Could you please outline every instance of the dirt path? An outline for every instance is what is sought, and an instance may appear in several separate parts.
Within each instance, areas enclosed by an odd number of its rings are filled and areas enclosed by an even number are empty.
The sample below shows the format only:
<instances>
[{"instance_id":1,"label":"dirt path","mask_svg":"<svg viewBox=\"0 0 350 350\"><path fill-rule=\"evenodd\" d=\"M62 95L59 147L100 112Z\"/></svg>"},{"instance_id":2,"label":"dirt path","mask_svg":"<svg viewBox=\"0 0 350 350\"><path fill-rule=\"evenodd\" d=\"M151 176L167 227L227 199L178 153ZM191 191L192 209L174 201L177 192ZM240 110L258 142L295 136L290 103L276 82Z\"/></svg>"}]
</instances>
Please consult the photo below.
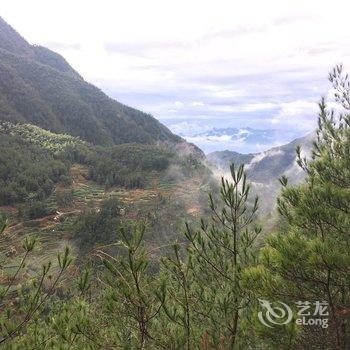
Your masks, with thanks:
<instances>
[{"instance_id":1,"label":"dirt path","mask_svg":"<svg viewBox=\"0 0 350 350\"><path fill-rule=\"evenodd\" d=\"M17 230L23 228L27 225L33 223L37 224L39 226L43 229L44 228L48 228L53 225L41 225L42 223L47 224L54 222L55 223L59 222L66 217L68 217L79 214L83 211L81 210L71 210L73 211L63 212L57 211L56 213L51 215L36 219L26 220L16 224L12 225L10 225L7 229L8 234L12 234Z\"/></svg>"}]
</instances>

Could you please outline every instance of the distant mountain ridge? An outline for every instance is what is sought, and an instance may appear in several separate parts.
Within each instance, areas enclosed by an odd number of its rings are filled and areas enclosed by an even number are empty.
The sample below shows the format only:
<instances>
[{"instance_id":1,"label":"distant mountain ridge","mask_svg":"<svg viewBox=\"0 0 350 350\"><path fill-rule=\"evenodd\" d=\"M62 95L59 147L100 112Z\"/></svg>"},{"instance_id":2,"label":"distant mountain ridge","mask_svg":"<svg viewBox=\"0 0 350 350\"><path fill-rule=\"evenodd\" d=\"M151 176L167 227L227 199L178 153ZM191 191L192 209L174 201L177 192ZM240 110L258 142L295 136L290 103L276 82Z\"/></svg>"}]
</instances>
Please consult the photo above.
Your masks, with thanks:
<instances>
[{"instance_id":1,"label":"distant mountain ridge","mask_svg":"<svg viewBox=\"0 0 350 350\"><path fill-rule=\"evenodd\" d=\"M254 191L264 199L262 206L267 210L273 208L274 198L278 195L280 188L278 179L284 175L288 177L291 184L296 184L301 182L304 178L305 174L301 169L296 162L296 146L301 146L302 152L307 156L311 155L312 146L315 135L312 133L297 139L289 143L278 147L274 147L264 152L253 154L242 154L229 150L210 153L206 156L207 161L216 171L220 175L227 176L229 171L230 164L234 163L237 166L244 163L248 178L252 183Z\"/></svg>"},{"instance_id":2,"label":"distant mountain ridge","mask_svg":"<svg viewBox=\"0 0 350 350\"><path fill-rule=\"evenodd\" d=\"M274 147L264 152L252 154L243 154L233 151L228 150L215 152L208 154L206 160L212 165L224 172L229 171L229 167L231 163L235 163L237 166L245 163L248 175L251 181L266 183L272 181L289 172L297 167L296 160L296 147L299 145L306 154L310 153L312 146L312 142L314 138L314 134L309 134L304 137L296 139L289 143L278 147Z\"/></svg>"},{"instance_id":3,"label":"distant mountain ridge","mask_svg":"<svg viewBox=\"0 0 350 350\"><path fill-rule=\"evenodd\" d=\"M264 143L273 141L273 135L276 131L272 129L254 129L249 127L241 128L235 128L231 127L223 128L218 128L214 127L214 128L208 131L203 133L199 133L193 136L221 136L225 135L230 136L232 140L235 140L243 138L248 142L252 141Z\"/></svg>"},{"instance_id":4,"label":"distant mountain ridge","mask_svg":"<svg viewBox=\"0 0 350 350\"><path fill-rule=\"evenodd\" d=\"M291 130L286 130L282 134L280 130L276 129L255 128L246 126L236 127L228 126L222 127L205 125L205 123L197 122L182 122L184 121L170 125L171 130L175 131L179 135L183 137L188 141L196 144L207 154L224 149L232 149L240 153L257 153L267 149L273 145L280 145L302 136L299 131Z\"/></svg>"},{"instance_id":5,"label":"distant mountain ridge","mask_svg":"<svg viewBox=\"0 0 350 350\"><path fill-rule=\"evenodd\" d=\"M86 82L67 62L62 56L44 47L31 45L0 17L0 119L14 123L29 123L54 132L73 135L95 144L108 145L131 142L146 143L170 143L181 144L185 142L182 138L176 135L150 115L124 105L109 97L96 87ZM192 145L193 149L200 153L199 149Z\"/></svg>"}]
</instances>

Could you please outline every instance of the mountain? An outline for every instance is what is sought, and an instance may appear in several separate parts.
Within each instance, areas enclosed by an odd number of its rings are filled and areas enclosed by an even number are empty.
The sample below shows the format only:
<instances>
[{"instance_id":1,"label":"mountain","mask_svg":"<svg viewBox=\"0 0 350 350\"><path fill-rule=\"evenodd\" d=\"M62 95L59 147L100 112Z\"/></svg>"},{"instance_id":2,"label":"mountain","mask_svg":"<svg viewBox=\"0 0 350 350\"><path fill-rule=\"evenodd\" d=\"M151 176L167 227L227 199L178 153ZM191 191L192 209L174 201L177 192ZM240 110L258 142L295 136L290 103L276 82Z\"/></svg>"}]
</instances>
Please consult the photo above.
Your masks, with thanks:
<instances>
[{"instance_id":1,"label":"mountain","mask_svg":"<svg viewBox=\"0 0 350 350\"><path fill-rule=\"evenodd\" d=\"M44 47L31 45L0 17L0 150L0 206L48 200L60 184L67 185L73 178L71 170L76 164L85 168L85 176L88 180L109 188L116 186L128 188L143 188L149 186L152 182L151 176L164 176L170 166L174 168L189 172L195 167L200 168L204 154L200 149L176 135L151 116L113 100L96 87L86 82L68 63L63 57Z\"/></svg>"},{"instance_id":2,"label":"mountain","mask_svg":"<svg viewBox=\"0 0 350 350\"><path fill-rule=\"evenodd\" d=\"M30 123L50 131L58 133L67 133L95 144L104 145L110 145L131 142L150 144L160 142L182 144L185 140L175 135L152 116L122 104L109 97L96 87L85 81L67 62L62 56L44 47L31 45L0 17L0 120L8 121L12 123Z\"/></svg>"},{"instance_id":3,"label":"mountain","mask_svg":"<svg viewBox=\"0 0 350 350\"><path fill-rule=\"evenodd\" d=\"M266 183L278 179L283 175L290 177L292 181L297 182L301 181L304 177L304 174L296 162L296 150L297 146L301 146L304 154L308 156L311 154L312 145L315 135L312 133L304 137L296 139L288 144L279 147L275 147L261 153L255 155L247 165L248 175L252 181L257 182Z\"/></svg>"},{"instance_id":4,"label":"mountain","mask_svg":"<svg viewBox=\"0 0 350 350\"><path fill-rule=\"evenodd\" d=\"M232 140L238 140L244 138L246 142L250 142L266 144L267 142L271 142L274 138L275 130L271 129L254 129L249 127L243 128L237 128L230 127L226 128L214 128L204 133L200 133L194 136L206 136L210 137L215 136L219 137L225 135L230 136Z\"/></svg>"},{"instance_id":5,"label":"mountain","mask_svg":"<svg viewBox=\"0 0 350 350\"><path fill-rule=\"evenodd\" d=\"M233 151L226 150L224 151L219 151L208 154L206 158L209 164L224 172L229 171L230 164L235 163L236 165L245 164L246 166L247 173L251 181L265 183L278 178L287 173L291 173L295 170L297 170L296 157L296 148L299 144L306 154L309 154L312 146L313 134L310 134L304 137L296 139L288 144L277 147L274 147L264 152L252 154L243 154Z\"/></svg>"},{"instance_id":6,"label":"mountain","mask_svg":"<svg viewBox=\"0 0 350 350\"><path fill-rule=\"evenodd\" d=\"M226 150L224 151L218 151L210 153L205 157L210 165L214 166L220 170L227 171L229 171L229 166L233 163L238 165L239 164L247 164L254 158L255 154L243 154L238 152Z\"/></svg>"},{"instance_id":7,"label":"mountain","mask_svg":"<svg viewBox=\"0 0 350 350\"><path fill-rule=\"evenodd\" d=\"M212 166L219 175L225 176L229 171L230 164L234 163L235 165L244 164L246 169L248 178L252 183L253 189L258 195L264 199L262 205L263 209L266 210L273 208L274 201L279 192L280 188L278 179L283 175L287 176L292 184L299 183L304 179L305 175L296 162L296 146L301 146L302 151L306 156L310 156L312 147L312 143L315 135L312 133L297 139L289 143L278 147L274 147L264 152L252 154L242 154L232 151L221 151L208 154L206 158L208 163Z\"/></svg>"},{"instance_id":8,"label":"mountain","mask_svg":"<svg viewBox=\"0 0 350 350\"><path fill-rule=\"evenodd\" d=\"M242 153L252 153L261 152L268 149L273 145L280 145L302 136L298 131L289 130L282 133L276 129L256 129L251 127L243 126L239 128L235 127L219 127L209 126L200 122L195 122L181 121L177 123L169 125L170 129L174 132L187 140L197 145L207 154L224 149L233 149L237 152Z\"/></svg>"}]
</instances>

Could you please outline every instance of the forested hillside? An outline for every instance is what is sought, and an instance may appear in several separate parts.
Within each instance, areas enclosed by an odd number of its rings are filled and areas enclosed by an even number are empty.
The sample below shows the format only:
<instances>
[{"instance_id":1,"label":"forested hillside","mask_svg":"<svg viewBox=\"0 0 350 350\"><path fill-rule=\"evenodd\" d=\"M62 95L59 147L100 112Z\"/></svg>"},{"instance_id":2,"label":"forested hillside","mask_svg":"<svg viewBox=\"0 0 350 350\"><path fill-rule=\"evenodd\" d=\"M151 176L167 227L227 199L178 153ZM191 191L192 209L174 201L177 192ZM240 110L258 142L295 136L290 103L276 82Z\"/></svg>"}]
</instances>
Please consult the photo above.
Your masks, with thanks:
<instances>
[{"instance_id":1,"label":"forested hillside","mask_svg":"<svg viewBox=\"0 0 350 350\"><path fill-rule=\"evenodd\" d=\"M63 57L43 47L32 46L4 21L0 17L0 119L12 122L30 123L58 133L67 133L95 144L107 145L131 142L145 143L166 142L176 143L183 142L181 138L173 134L169 130L150 115L124 105L110 98L97 88L86 82L69 65Z\"/></svg>"},{"instance_id":2,"label":"forested hillside","mask_svg":"<svg viewBox=\"0 0 350 350\"><path fill-rule=\"evenodd\" d=\"M0 143L2 151L0 155L0 205L4 205L32 200L43 200L51 194L54 188L54 184L60 181L68 185L72 180L69 174L70 167L74 164L80 164L86 166L88 170L86 177L108 188L115 186L122 186L128 188L142 188L148 185L147 175L153 172L165 172L170 165L178 165L191 167L200 162L193 156L171 151L166 147L135 143L124 144L107 147L96 146L73 136L53 133L29 124L12 124L8 122L0 122Z\"/></svg>"}]
</instances>

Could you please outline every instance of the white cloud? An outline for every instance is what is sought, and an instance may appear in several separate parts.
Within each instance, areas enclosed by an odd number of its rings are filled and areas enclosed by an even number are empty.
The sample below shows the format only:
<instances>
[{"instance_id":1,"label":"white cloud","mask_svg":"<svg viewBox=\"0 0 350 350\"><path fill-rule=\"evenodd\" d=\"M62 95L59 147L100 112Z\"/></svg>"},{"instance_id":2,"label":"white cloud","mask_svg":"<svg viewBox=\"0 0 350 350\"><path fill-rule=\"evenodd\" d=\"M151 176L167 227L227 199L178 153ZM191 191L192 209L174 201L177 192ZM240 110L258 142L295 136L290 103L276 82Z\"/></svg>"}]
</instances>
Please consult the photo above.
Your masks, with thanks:
<instances>
[{"instance_id":1,"label":"white cloud","mask_svg":"<svg viewBox=\"0 0 350 350\"><path fill-rule=\"evenodd\" d=\"M268 103L260 102L262 103L257 103L247 104L242 107L242 110L245 111L249 112L250 111L257 111L268 110L276 107L276 104L274 103Z\"/></svg>"},{"instance_id":2,"label":"white cloud","mask_svg":"<svg viewBox=\"0 0 350 350\"><path fill-rule=\"evenodd\" d=\"M174 133L184 136L191 136L196 135L200 133L208 131L212 129L212 127L194 122L185 121L181 121L181 122L174 124L170 124L169 127Z\"/></svg>"},{"instance_id":3,"label":"white cloud","mask_svg":"<svg viewBox=\"0 0 350 350\"><path fill-rule=\"evenodd\" d=\"M343 62L345 67L350 67L350 54L348 22L350 3L345 0L335 0L331 3L317 0L300 1L290 0L249 0L245 1L219 0L215 2L207 0L179 0L175 2L160 0L138 1L107 0L93 1L1 0L1 15L32 43L45 45L60 53L89 81L94 83L120 101L141 109L173 124L173 119L192 121L199 120L225 125L229 122L239 128L268 124L281 128L309 131L315 124L317 112L315 105L320 95L327 93L327 72L334 63ZM336 8L336 15L329 15Z\"/></svg>"},{"instance_id":4,"label":"white cloud","mask_svg":"<svg viewBox=\"0 0 350 350\"><path fill-rule=\"evenodd\" d=\"M231 143L238 144L243 144L245 141L245 139L243 138L232 140L232 136L230 135L209 136L208 136L205 135L201 136L186 137L187 140L191 142L209 142L207 143L215 142L213 143L222 142L227 142L234 141Z\"/></svg>"},{"instance_id":5,"label":"white cloud","mask_svg":"<svg viewBox=\"0 0 350 350\"><path fill-rule=\"evenodd\" d=\"M256 163L260 162L263 159L267 157L271 157L284 154L285 153L281 150L272 149L272 150L265 151L258 154L254 156L247 167L247 169Z\"/></svg>"},{"instance_id":6,"label":"white cloud","mask_svg":"<svg viewBox=\"0 0 350 350\"><path fill-rule=\"evenodd\" d=\"M200 106L204 106L204 103L200 101L192 101L194 102L190 102L189 105L192 106L196 107Z\"/></svg>"},{"instance_id":7,"label":"white cloud","mask_svg":"<svg viewBox=\"0 0 350 350\"><path fill-rule=\"evenodd\" d=\"M223 98L234 98L246 96L246 95L245 91L237 89L238 90L225 90L213 91L212 94L214 97Z\"/></svg>"},{"instance_id":8,"label":"white cloud","mask_svg":"<svg viewBox=\"0 0 350 350\"><path fill-rule=\"evenodd\" d=\"M306 131L312 131L316 126L317 117L318 110L318 106L316 102L312 102L301 100L297 100L291 102L281 103L278 105L279 111L273 118L268 119L269 123L276 127L284 126L284 127L288 126L292 127L296 129L302 129Z\"/></svg>"},{"instance_id":9,"label":"white cloud","mask_svg":"<svg viewBox=\"0 0 350 350\"><path fill-rule=\"evenodd\" d=\"M246 129L240 129L238 133L239 136L243 135L247 136L251 134L251 131L250 131Z\"/></svg>"},{"instance_id":10,"label":"white cloud","mask_svg":"<svg viewBox=\"0 0 350 350\"><path fill-rule=\"evenodd\" d=\"M231 135L210 136L206 136L186 136L185 139L189 142L194 143L200 146L205 153L208 153L220 149L228 149L232 150L241 151L245 149L246 145L245 138L232 139Z\"/></svg>"}]
</instances>

